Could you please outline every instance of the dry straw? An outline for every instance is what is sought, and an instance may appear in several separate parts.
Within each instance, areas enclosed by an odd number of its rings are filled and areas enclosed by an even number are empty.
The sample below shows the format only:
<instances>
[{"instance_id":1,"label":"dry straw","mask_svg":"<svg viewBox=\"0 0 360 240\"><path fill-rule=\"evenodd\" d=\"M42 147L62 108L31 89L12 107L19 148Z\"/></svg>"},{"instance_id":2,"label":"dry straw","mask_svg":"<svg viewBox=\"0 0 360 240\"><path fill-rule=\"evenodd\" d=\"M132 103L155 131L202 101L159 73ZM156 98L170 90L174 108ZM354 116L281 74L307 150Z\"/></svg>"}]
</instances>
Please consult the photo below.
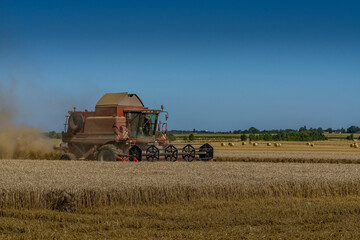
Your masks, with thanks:
<instances>
[{"instance_id":1,"label":"dry straw","mask_svg":"<svg viewBox=\"0 0 360 240\"><path fill-rule=\"evenodd\" d=\"M262 196L276 197L281 196L299 196L304 197L321 196L360 195L360 165L308 164L241 163L195 162L190 163L182 162L135 163L71 161L2 160L0 166L0 207L29 208L41 208L58 209L64 211L72 211L79 207L111 206L121 204L146 204L176 202L180 202L198 199L241 199Z\"/></svg>"}]
</instances>

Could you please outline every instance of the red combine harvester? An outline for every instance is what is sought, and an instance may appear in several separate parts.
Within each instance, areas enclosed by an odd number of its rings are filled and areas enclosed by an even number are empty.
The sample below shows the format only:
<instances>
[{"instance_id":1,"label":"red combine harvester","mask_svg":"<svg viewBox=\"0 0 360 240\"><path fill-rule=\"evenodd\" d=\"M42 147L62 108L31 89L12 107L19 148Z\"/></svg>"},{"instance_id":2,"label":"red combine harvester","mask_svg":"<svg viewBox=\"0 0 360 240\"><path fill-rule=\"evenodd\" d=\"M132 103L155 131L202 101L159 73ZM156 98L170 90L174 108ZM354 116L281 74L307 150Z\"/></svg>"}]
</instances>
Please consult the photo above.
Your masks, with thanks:
<instances>
[{"instance_id":1,"label":"red combine harvester","mask_svg":"<svg viewBox=\"0 0 360 240\"><path fill-rule=\"evenodd\" d=\"M159 113L166 113L165 120L168 117L167 112L159 109L149 109L145 107L139 97L135 94L130 94L126 93L109 93L104 95L97 103L95 107L95 111L75 111L69 111L69 116L66 117L65 128L65 132L62 132L62 141L67 144L65 152L60 158L64 160L89 159L89 160L110 161L122 160L139 161L146 160L151 161L163 159L170 161L175 161L180 157L186 161L191 161L197 159L208 161L213 158L213 148L208 144L204 144L200 148L196 149L189 144L179 150L173 145L169 145L166 137L167 127L167 123L158 122Z\"/></svg>"}]
</instances>

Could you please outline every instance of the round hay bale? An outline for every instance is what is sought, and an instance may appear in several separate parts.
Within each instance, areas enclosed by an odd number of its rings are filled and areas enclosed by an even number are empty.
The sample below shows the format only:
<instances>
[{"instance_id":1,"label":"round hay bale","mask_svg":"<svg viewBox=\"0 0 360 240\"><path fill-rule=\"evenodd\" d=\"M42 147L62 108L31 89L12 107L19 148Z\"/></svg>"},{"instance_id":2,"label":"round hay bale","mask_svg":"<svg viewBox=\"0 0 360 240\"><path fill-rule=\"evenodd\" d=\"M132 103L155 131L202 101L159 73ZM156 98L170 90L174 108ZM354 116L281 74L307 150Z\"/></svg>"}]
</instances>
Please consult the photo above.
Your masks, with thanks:
<instances>
[{"instance_id":1,"label":"round hay bale","mask_svg":"<svg viewBox=\"0 0 360 240\"><path fill-rule=\"evenodd\" d=\"M246 142L242 142L242 145L246 145Z\"/></svg>"},{"instance_id":2,"label":"round hay bale","mask_svg":"<svg viewBox=\"0 0 360 240\"><path fill-rule=\"evenodd\" d=\"M225 143L221 143L221 147L224 147L226 144Z\"/></svg>"},{"instance_id":3,"label":"round hay bale","mask_svg":"<svg viewBox=\"0 0 360 240\"><path fill-rule=\"evenodd\" d=\"M309 146L312 144L309 142L307 142L306 145Z\"/></svg>"},{"instance_id":4,"label":"round hay bale","mask_svg":"<svg viewBox=\"0 0 360 240\"><path fill-rule=\"evenodd\" d=\"M267 146L271 146L272 144L271 143L267 143Z\"/></svg>"},{"instance_id":5,"label":"round hay bale","mask_svg":"<svg viewBox=\"0 0 360 240\"><path fill-rule=\"evenodd\" d=\"M312 143L309 145L312 147L316 146Z\"/></svg>"},{"instance_id":6,"label":"round hay bale","mask_svg":"<svg viewBox=\"0 0 360 240\"><path fill-rule=\"evenodd\" d=\"M256 146L258 145L258 143L254 143L251 145Z\"/></svg>"},{"instance_id":7,"label":"round hay bale","mask_svg":"<svg viewBox=\"0 0 360 240\"><path fill-rule=\"evenodd\" d=\"M234 146L234 143L230 142L227 144L230 146Z\"/></svg>"},{"instance_id":8,"label":"round hay bale","mask_svg":"<svg viewBox=\"0 0 360 240\"><path fill-rule=\"evenodd\" d=\"M355 143L354 146L354 148L358 148L359 147L357 143Z\"/></svg>"},{"instance_id":9,"label":"round hay bale","mask_svg":"<svg viewBox=\"0 0 360 240\"><path fill-rule=\"evenodd\" d=\"M350 145L351 148L355 146L354 145L352 142Z\"/></svg>"}]
</instances>

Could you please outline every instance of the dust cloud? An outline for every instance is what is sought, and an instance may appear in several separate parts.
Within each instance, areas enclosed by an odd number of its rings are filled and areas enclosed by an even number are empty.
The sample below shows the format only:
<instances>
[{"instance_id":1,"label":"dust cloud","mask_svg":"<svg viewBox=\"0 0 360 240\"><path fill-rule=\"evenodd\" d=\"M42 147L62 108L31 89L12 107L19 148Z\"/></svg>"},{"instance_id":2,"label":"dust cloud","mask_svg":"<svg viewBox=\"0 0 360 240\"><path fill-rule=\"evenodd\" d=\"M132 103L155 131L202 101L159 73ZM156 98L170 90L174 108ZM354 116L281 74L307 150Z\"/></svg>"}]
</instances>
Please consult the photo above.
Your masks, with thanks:
<instances>
[{"instance_id":1,"label":"dust cloud","mask_svg":"<svg viewBox=\"0 0 360 240\"><path fill-rule=\"evenodd\" d=\"M18 111L15 91L16 87L16 83L12 82L9 90L5 86L0 86L0 159L49 159L53 159L56 154L53 148L55 141L47 137L42 133L41 129L32 127L25 124L16 124L16 120L18 116Z\"/></svg>"}]
</instances>

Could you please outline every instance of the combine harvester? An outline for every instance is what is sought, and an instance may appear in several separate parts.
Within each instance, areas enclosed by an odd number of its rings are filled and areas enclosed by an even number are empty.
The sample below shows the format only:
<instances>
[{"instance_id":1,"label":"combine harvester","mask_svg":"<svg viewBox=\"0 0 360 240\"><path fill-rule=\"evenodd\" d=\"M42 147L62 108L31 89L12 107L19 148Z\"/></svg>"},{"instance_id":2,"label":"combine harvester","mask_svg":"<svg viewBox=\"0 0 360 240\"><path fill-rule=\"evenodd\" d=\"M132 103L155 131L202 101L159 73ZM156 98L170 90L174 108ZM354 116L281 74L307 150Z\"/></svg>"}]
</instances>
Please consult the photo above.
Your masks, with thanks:
<instances>
[{"instance_id":1,"label":"combine harvester","mask_svg":"<svg viewBox=\"0 0 360 240\"><path fill-rule=\"evenodd\" d=\"M154 161L163 159L169 161L175 161L181 158L186 161L192 161L195 159L199 159L203 161L210 161L213 157L213 149L209 144L205 144L197 149L189 144L179 150L173 145L168 144L166 135L167 129L167 123L158 122L159 113L166 113L165 119L168 120L168 115L161 105L161 110L147 109L136 94L130 94L126 93L109 93L104 95L97 103L95 107L95 111L89 111L85 110L84 112L74 110L69 112L69 116L66 116L65 126L65 130L62 134L62 140L67 146L61 149L66 151L61 157L62 160L74 160L78 159L85 160L114 161L118 160L123 161L140 161L145 160L150 161Z\"/></svg>"}]
</instances>

